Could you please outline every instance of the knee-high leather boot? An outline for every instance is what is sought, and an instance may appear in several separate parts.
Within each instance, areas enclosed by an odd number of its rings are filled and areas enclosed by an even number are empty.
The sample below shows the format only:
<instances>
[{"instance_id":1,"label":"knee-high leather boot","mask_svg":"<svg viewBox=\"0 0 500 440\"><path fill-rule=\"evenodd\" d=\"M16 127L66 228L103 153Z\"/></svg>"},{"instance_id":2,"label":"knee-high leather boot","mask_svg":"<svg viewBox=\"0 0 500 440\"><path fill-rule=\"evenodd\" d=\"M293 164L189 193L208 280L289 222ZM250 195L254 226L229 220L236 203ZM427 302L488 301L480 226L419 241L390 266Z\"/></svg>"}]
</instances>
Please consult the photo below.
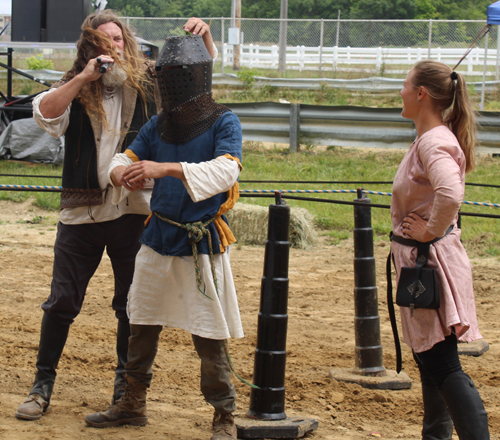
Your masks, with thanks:
<instances>
[{"instance_id":1,"label":"knee-high leather boot","mask_svg":"<svg viewBox=\"0 0 500 440\"><path fill-rule=\"evenodd\" d=\"M112 405L124 395L126 383L125 378L125 367L127 362L128 346L130 334L130 325L128 320L118 320L117 330L116 349L118 362L115 371L114 393L112 399Z\"/></svg>"},{"instance_id":2,"label":"knee-high leather boot","mask_svg":"<svg viewBox=\"0 0 500 440\"><path fill-rule=\"evenodd\" d=\"M487 414L484 405L476 388L473 382L469 376L463 372L457 372L450 375L445 381L440 390L443 399L447 406L460 440L490 440Z\"/></svg>"},{"instance_id":3,"label":"knee-high leather boot","mask_svg":"<svg viewBox=\"0 0 500 440\"><path fill-rule=\"evenodd\" d=\"M42 320L39 347L36 365L37 371L35 377L34 383L29 396L24 403L20 405L16 413L17 418L28 420L34 420L38 419L48 410L56 376L56 369L66 342L69 331L69 325L60 324L48 314L44 313Z\"/></svg>"},{"instance_id":4,"label":"knee-high leather boot","mask_svg":"<svg viewBox=\"0 0 500 440\"><path fill-rule=\"evenodd\" d=\"M424 413L422 435L422 440L451 440L453 433L453 423L450 415L437 386L422 384L422 392L424 408Z\"/></svg>"}]
</instances>

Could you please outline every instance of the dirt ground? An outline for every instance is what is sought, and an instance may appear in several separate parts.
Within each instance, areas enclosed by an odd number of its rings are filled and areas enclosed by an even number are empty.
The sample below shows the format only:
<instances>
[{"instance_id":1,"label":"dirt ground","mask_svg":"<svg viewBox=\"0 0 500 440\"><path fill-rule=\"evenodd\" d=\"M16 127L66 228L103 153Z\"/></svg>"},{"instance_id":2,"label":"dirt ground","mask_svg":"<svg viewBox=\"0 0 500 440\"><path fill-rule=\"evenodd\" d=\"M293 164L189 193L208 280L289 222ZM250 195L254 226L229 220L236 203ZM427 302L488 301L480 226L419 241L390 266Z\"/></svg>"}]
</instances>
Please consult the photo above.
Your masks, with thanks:
<instances>
[{"instance_id":1,"label":"dirt ground","mask_svg":"<svg viewBox=\"0 0 500 440\"><path fill-rule=\"evenodd\" d=\"M109 261L106 256L89 286L83 310L72 327L60 364L50 412L36 422L18 421L13 414L29 391L33 380L42 312L40 306L49 293L57 216L32 207L29 202L22 204L0 201L0 340L0 440L96 440L100 439L127 440L162 438L185 440L210 439L212 410L199 393L199 363L188 333L170 328L163 331L155 368L155 376L148 397L149 424L144 427L122 427L102 430L86 427L83 419L86 414L106 409L109 404L114 374L114 338L116 322L111 307L113 279ZM398 391L365 389L356 384L338 382L329 378L331 368L354 368L354 348L353 251L352 240L337 246L319 245L312 251L292 249L290 255L289 327L287 340L286 393L286 412L288 417L306 417L318 420L319 428L306 436L310 439L343 440L370 438L420 440L422 410L420 380L408 348L403 344L404 370L412 380L412 388ZM498 321L498 289L500 278L497 259L479 259L473 260L477 306L481 331L490 348L480 357L461 356L463 367L475 381L489 414L491 439L500 440L500 407L498 362L500 358L500 325ZM264 247L236 245L231 256L246 338L230 341L230 348L237 371L248 380L252 378L264 252ZM386 308L384 266L389 243L376 244L377 280L385 367L392 371L395 367L394 345ZM249 407L250 388L234 379L238 393L238 417L243 418Z\"/></svg>"}]
</instances>

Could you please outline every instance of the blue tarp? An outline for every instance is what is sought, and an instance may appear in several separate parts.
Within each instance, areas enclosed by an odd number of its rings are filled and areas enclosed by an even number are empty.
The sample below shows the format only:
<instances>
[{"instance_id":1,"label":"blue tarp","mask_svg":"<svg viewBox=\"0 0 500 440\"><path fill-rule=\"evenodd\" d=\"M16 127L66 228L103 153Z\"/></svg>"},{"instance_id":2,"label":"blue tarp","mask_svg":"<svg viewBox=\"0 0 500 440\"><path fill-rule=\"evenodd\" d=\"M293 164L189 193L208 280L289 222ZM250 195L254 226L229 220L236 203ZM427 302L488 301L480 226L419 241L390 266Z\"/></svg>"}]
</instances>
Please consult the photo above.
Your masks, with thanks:
<instances>
[{"instance_id":1,"label":"blue tarp","mask_svg":"<svg viewBox=\"0 0 500 440\"><path fill-rule=\"evenodd\" d=\"M490 25L500 25L500 1L497 1L487 7L487 24Z\"/></svg>"}]
</instances>

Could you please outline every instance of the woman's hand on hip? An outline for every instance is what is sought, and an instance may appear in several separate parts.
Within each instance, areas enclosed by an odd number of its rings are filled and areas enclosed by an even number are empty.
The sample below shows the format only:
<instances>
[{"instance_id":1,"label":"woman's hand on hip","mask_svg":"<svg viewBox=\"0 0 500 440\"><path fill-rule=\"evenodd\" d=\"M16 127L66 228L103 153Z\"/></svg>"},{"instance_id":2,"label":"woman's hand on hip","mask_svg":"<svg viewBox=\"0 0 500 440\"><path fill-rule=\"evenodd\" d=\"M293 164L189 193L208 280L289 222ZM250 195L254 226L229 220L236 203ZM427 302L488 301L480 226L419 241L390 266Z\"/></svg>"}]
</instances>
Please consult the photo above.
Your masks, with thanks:
<instances>
[{"instance_id":1,"label":"woman's hand on hip","mask_svg":"<svg viewBox=\"0 0 500 440\"><path fill-rule=\"evenodd\" d=\"M403 236L406 238L410 238L416 240L420 242L425 242L433 240L436 236L432 234L427 231L427 220L425 220L416 213L411 213L406 217L402 221Z\"/></svg>"}]
</instances>

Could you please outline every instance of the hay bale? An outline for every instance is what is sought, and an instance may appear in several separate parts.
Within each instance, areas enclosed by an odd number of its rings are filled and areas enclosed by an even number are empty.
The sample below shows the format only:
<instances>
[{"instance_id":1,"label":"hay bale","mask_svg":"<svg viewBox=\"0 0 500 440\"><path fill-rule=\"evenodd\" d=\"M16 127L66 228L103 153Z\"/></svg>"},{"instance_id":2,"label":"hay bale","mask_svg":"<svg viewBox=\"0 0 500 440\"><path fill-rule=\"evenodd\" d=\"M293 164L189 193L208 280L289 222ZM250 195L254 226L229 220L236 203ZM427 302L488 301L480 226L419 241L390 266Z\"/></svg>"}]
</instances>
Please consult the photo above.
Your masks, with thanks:
<instances>
[{"instance_id":1,"label":"hay bale","mask_svg":"<svg viewBox=\"0 0 500 440\"><path fill-rule=\"evenodd\" d=\"M243 203L237 203L234 208L226 214L232 230L239 243L264 245L267 239L268 227L268 220L269 208L260 206ZM315 243L317 238L313 217L307 209L303 208L295 208L291 207L290 220L289 240L292 247L307 249L312 247Z\"/></svg>"}]
</instances>

